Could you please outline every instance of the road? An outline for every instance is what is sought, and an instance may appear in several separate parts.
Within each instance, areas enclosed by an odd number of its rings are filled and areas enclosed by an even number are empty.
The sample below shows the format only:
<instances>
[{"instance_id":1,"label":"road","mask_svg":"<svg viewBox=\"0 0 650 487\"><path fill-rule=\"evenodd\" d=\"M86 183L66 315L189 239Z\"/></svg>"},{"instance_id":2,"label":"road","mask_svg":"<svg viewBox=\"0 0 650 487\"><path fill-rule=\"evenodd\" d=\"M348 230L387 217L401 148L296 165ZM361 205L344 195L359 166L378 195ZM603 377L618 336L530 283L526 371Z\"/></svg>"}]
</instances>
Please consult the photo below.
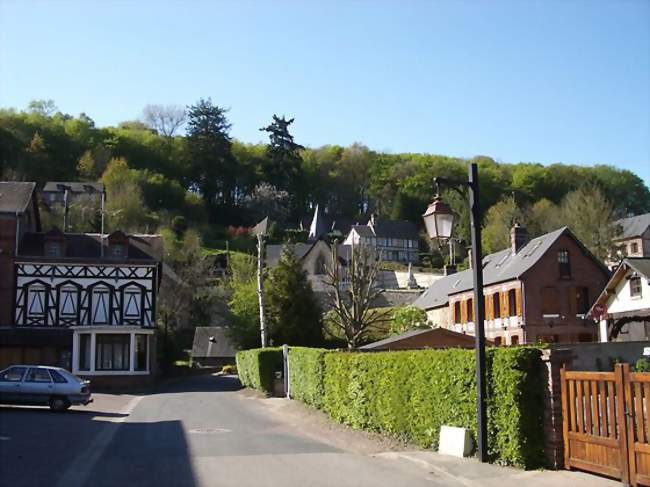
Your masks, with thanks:
<instances>
[{"instance_id":1,"label":"road","mask_svg":"<svg viewBox=\"0 0 650 487\"><path fill-rule=\"evenodd\" d=\"M422 465L400 459L364 454L341 448L302 433L295 426L277 419L260 400L248 398L240 392L237 378L228 377L198 376L168 386L159 392L131 399L127 407L131 412L85 410L79 407L64 413L53 413L44 408L0 407L0 486L48 486L65 487L88 486L230 486L281 487L334 486L453 486L449 479L438 478Z\"/></svg>"}]
</instances>

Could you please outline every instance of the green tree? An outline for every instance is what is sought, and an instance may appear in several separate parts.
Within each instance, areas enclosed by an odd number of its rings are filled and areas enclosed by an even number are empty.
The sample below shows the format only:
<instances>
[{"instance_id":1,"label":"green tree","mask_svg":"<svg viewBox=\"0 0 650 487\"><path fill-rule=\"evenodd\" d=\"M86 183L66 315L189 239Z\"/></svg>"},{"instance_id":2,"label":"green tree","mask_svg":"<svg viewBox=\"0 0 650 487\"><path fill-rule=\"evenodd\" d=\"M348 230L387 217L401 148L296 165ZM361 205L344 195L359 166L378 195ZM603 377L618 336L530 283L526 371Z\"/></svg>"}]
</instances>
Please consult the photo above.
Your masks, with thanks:
<instances>
[{"instance_id":1,"label":"green tree","mask_svg":"<svg viewBox=\"0 0 650 487\"><path fill-rule=\"evenodd\" d=\"M423 310L414 306L408 305L394 308L390 329L391 334L400 334L409 330L419 328L429 328L426 312Z\"/></svg>"},{"instance_id":2,"label":"green tree","mask_svg":"<svg viewBox=\"0 0 650 487\"><path fill-rule=\"evenodd\" d=\"M289 133L289 127L294 121L294 119L287 120L284 116L281 118L273 114L273 120L271 124L259 130L269 133L269 143L267 147L267 158L262 169L264 176L264 180L270 183L279 189L294 192L299 189L302 178L302 169L300 151L305 148L294 141L294 137Z\"/></svg>"},{"instance_id":3,"label":"green tree","mask_svg":"<svg viewBox=\"0 0 650 487\"><path fill-rule=\"evenodd\" d=\"M237 346L242 349L257 348L261 345L259 318L259 304L257 290L255 257L246 254L231 254L229 261L229 278L225 285L230 295L228 305L233 316L233 320L230 329L230 337Z\"/></svg>"},{"instance_id":4,"label":"green tree","mask_svg":"<svg viewBox=\"0 0 650 487\"><path fill-rule=\"evenodd\" d=\"M552 231L564 226L562 219L561 208L557 205L548 199L542 198L529 207L526 213L526 226L531 237L536 237Z\"/></svg>"},{"instance_id":5,"label":"green tree","mask_svg":"<svg viewBox=\"0 0 650 487\"><path fill-rule=\"evenodd\" d=\"M226 116L227 109L217 106L208 98L199 100L196 104L188 107L187 135L190 155L191 159L190 170L192 185L198 189L208 205L231 205L233 200L234 178L236 163L231 150L231 139L229 133L231 126Z\"/></svg>"},{"instance_id":6,"label":"green tree","mask_svg":"<svg viewBox=\"0 0 650 487\"><path fill-rule=\"evenodd\" d=\"M613 240L619 231L615 223L613 207L596 185L591 187L583 187L566 195L562 203L562 218L565 223L579 240L599 259L603 260L615 251Z\"/></svg>"},{"instance_id":7,"label":"green tree","mask_svg":"<svg viewBox=\"0 0 650 487\"><path fill-rule=\"evenodd\" d=\"M508 196L489 208L486 214L482 234L482 238L483 250L485 254L492 253L509 247L510 243L510 231L514 223L525 224L525 216L523 211L516 203L514 196Z\"/></svg>"},{"instance_id":8,"label":"green tree","mask_svg":"<svg viewBox=\"0 0 650 487\"><path fill-rule=\"evenodd\" d=\"M283 248L278 264L271 270L265 284L266 313L270 337L276 345L283 344L309 346L317 346L322 344L323 338L320 306L299 260L295 257L293 245L287 244Z\"/></svg>"}]
</instances>

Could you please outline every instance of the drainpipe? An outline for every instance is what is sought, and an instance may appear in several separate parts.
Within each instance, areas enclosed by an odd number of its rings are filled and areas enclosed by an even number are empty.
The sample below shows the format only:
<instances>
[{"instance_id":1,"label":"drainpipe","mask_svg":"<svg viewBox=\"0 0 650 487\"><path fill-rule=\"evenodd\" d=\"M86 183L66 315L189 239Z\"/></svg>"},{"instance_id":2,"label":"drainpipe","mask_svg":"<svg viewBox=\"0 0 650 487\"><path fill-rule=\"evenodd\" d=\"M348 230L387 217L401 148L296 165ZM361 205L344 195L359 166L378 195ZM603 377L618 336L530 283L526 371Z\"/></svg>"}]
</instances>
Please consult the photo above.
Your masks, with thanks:
<instances>
[{"instance_id":1,"label":"drainpipe","mask_svg":"<svg viewBox=\"0 0 650 487\"><path fill-rule=\"evenodd\" d=\"M105 190L102 190L101 197L101 213L100 246L100 256L104 258L104 228L105 218L104 214L105 200Z\"/></svg>"},{"instance_id":2,"label":"drainpipe","mask_svg":"<svg viewBox=\"0 0 650 487\"><path fill-rule=\"evenodd\" d=\"M15 243L14 256L18 256L20 237L20 214L17 210L16 215L16 224L15 239Z\"/></svg>"}]
</instances>

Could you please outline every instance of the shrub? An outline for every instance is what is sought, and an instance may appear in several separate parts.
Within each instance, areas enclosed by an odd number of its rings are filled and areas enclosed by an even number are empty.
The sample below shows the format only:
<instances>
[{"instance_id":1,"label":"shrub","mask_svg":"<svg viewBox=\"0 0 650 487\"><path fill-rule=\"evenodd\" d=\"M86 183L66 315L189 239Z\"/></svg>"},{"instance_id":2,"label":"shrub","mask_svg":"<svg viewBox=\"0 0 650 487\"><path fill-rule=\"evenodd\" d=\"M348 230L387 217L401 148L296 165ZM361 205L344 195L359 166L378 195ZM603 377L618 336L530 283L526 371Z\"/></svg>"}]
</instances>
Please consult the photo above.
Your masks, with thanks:
<instances>
[{"instance_id":1,"label":"shrub","mask_svg":"<svg viewBox=\"0 0 650 487\"><path fill-rule=\"evenodd\" d=\"M334 419L355 428L391 434L425 447L437 448L440 426L447 425L468 428L476 439L476 388L474 351L453 350L371 353L332 353L322 354L324 366L324 385L323 409ZM540 377L540 352L538 348L489 349L487 358L488 368L488 426L490 454L493 461L530 468L543 463L542 392ZM297 374L294 368L289 375Z\"/></svg>"},{"instance_id":2,"label":"shrub","mask_svg":"<svg viewBox=\"0 0 650 487\"><path fill-rule=\"evenodd\" d=\"M290 347L288 356L289 376L289 387L292 398L296 399L318 408L321 408L324 394L324 356L327 351L323 349L319 349L300 347Z\"/></svg>"},{"instance_id":3,"label":"shrub","mask_svg":"<svg viewBox=\"0 0 650 487\"><path fill-rule=\"evenodd\" d=\"M228 364L223 366L221 371L223 374L227 374L229 375L238 373L235 365Z\"/></svg>"},{"instance_id":4,"label":"shrub","mask_svg":"<svg viewBox=\"0 0 650 487\"><path fill-rule=\"evenodd\" d=\"M633 371L636 372L650 372L650 363L644 356L636 361L633 367Z\"/></svg>"},{"instance_id":5,"label":"shrub","mask_svg":"<svg viewBox=\"0 0 650 487\"><path fill-rule=\"evenodd\" d=\"M282 360L282 348L273 348L255 349L238 352L236 356L237 368L240 380L243 385L269 394L273 391L274 376L276 371L281 371L283 367Z\"/></svg>"}]
</instances>

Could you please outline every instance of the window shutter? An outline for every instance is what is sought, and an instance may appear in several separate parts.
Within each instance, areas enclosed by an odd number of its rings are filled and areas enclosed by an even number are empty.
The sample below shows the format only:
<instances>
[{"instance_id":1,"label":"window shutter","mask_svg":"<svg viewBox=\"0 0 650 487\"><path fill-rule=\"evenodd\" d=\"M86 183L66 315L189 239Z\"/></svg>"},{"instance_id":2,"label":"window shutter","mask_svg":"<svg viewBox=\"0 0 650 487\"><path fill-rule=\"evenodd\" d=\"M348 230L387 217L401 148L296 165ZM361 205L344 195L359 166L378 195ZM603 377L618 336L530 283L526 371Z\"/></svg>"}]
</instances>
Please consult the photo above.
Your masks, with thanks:
<instances>
[{"instance_id":1,"label":"window shutter","mask_svg":"<svg viewBox=\"0 0 650 487\"><path fill-rule=\"evenodd\" d=\"M522 317L522 299L521 288L516 288L515 292L516 300L516 312L517 316Z\"/></svg>"},{"instance_id":2,"label":"window shutter","mask_svg":"<svg viewBox=\"0 0 650 487\"><path fill-rule=\"evenodd\" d=\"M568 291L569 307L569 309L570 317L574 318L577 314L577 291L575 287L570 287Z\"/></svg>"},{"instance_id":3,"label":"window shutter","mask_svg":"<svg viewBox=\"0 0 650 487\"><path fill-rule=\"evenodd\" d=\"M490 295L486 295L485 297L484 295L485 318L487 320L491 320L492 318L490 312L490 308L491 297Z\"/></svg>"},{"instance_id":4,"label":"window shutter","mask_svg":"<svg viewBox=\"0 0 650 487\"><path fill-rule=\"evenodd\" d=\"M466 309L466 301L462 300L464 301L461 301L460 311L461 323L465 323L467 322Z\"/></svg>"},{"instance_id":5,"label":"window shutter","mask_svg":"<svg viewBox=\"0 0 650 487\"><path fill-rule=\"evenodd\" d=\"M449 303L451 314L451 324L455 324L456 322L455 307L455 303L451 303L451 302Z\"/></svg>"},{"instance_id":6,"label":"window shutter","mask_svg":"<svg viewBox=\"0 0 650 487\"><path fill-rule=\"evenodd\" d=\"M508 293L506 292L500 292L500 296L501 316L504 317L508 317Z\"/></svg>"}]
</instances>

